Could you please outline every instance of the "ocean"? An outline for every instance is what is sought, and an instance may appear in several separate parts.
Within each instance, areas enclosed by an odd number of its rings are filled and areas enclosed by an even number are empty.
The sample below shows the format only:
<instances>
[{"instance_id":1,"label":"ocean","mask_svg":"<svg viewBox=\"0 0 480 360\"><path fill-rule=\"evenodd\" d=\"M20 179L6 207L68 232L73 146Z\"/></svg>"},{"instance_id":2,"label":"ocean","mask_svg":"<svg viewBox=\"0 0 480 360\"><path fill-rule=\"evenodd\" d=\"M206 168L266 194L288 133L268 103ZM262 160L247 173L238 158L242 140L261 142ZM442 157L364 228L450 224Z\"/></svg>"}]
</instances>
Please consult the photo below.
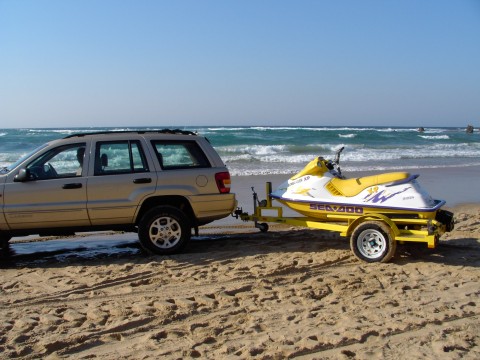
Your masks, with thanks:
<instances>
[{"instance_id":1,"label":"ocean","mask_svg":"<svg viewBox=\"0 0 480 360\"><path fill-rule=\"evenodd\" d=\"M424 132L419 132L417 128L399 127L316 127L305 126L271 127L267 126L245 127L190 126L180 128L206 136L225 162L232 176L246 175L293 174L315 157L322 156L328 159L333 159L337 148L345 147L341 157L341 166L343 171L389 171L428 168L450 168L476 166L480 165L480 132L476 131L472 134L467 134L465 128L447 127L426 128ZM163 129L163 127L132 127L130 128L68 128L0 129L0 167L6 166L45 142L76 133L103 131L148 130Z\"/></svg>"}]
</instances>

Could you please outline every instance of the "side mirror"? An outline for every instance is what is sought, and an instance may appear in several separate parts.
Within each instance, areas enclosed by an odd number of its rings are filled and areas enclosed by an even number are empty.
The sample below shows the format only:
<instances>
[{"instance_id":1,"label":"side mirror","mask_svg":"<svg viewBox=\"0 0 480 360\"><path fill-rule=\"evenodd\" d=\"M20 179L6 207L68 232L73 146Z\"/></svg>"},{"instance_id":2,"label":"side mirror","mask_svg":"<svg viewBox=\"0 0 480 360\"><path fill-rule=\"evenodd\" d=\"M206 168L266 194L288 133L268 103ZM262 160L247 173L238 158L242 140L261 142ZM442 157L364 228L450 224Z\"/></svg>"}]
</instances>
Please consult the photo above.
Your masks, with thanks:
<instances>
[{"instance_id":1,"label":"side mirror","mask_svg":"<svg viewBox=\"0 0 480 360\"><path fill-rule=\"evenodd\" d=\"M32 177L29 170L24 168L20 169L18 174L14 176L14 182L24 182L32 180Z\"/></svg>"}]
</instances>

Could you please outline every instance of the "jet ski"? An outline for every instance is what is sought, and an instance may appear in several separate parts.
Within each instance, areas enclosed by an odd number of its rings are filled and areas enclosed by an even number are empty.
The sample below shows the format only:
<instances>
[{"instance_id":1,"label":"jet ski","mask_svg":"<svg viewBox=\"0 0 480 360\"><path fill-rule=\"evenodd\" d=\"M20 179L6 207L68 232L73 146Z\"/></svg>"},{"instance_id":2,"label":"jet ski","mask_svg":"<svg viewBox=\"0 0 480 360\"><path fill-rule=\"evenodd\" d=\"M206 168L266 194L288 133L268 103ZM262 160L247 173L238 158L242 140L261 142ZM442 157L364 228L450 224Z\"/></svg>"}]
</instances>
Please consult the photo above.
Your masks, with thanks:
<instances>
[{"instance_id":1,"label":"jet ski","mask_svg":"<svg viewBox=\"0 0 480 360\"><path fill-rule=\"evenodd\" d=\"M303 169L282 184L270 194L272 198L287 206L302 215L320 220L326 220L333 215L337 216L346 215L355 215L362 216L370 214L380 214L390 217L416 219L435 219L440 208L445 204L445 200L435 200L421 187L417 180L420 175L413 175L407 172L392 172L354 178L346 178L342 173L340 167L340 155L344 148L344 146L337 151L333 161L318 157L309 162Z\"/></svg>"}]
</instances>

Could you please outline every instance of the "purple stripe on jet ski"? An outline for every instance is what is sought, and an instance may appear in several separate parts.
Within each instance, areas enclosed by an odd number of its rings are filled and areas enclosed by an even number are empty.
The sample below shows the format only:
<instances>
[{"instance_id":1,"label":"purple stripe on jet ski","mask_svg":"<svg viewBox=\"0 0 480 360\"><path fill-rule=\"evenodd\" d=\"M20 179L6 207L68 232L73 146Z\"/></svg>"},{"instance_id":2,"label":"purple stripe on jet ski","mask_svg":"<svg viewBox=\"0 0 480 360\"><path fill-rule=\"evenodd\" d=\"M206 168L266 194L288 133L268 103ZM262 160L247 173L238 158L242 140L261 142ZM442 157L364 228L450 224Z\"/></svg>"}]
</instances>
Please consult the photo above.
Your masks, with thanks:
<instances>
[{"instance_id":1,"label":"purple stripe on jet ski","mask_svg":"<svg viewBox=\"0 0 480 360\"><path fill-rule=\"evenodd\" d=\"M401 210L407 211L424 212L429 212L437 210L441 207L446 204L446 200L433 200L437 203L434 207L428 208L409 208L386 206L377 206L369 204L361 203L355 203L357 204L349 203L337 203L332 201L328 202L312 200L302 200L283 198L283 197L270 194L271 197L275 199L291 202L326 205L347 206L359 207L380 209Z\"/></svg>"},{"instance_id":2,"label":"purple stripe on jet ski","mask_svg":"<svg viewBox=\"0 0 480 360\"><path fill-rule=\"evenodd\" d=\"M421 175L418 174L413 174L415 175L410 175L408 178L396 181L390 184L384 186L389 187L403 184L408 183L416 179Z\"/></svg>"}]
</instances>

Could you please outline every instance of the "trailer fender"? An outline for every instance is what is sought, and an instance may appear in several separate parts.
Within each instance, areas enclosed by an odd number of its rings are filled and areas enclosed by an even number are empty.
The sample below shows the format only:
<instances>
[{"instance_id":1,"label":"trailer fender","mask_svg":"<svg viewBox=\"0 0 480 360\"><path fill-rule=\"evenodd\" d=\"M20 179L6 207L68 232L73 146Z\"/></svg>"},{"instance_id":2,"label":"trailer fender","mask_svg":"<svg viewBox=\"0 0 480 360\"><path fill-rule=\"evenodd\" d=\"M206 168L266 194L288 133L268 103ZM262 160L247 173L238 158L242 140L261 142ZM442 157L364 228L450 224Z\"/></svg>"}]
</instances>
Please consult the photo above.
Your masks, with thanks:
<instances>
[{"instance_id":1,"label":"trailer fender","mask_svg":"<svg viewBox=\"0 0 480 360\"><path fill-rule=\"evenodd\" d=\"M377 220L384 222L392 229L394 238L399 235L400 235L400 231L394 222L389 218L382 214L367 214L369 215L361 216L359 217L349 224L349 225L345 234L347 237L351 235L357 226L366 221Z\"/></svg>"}]
</instances>

